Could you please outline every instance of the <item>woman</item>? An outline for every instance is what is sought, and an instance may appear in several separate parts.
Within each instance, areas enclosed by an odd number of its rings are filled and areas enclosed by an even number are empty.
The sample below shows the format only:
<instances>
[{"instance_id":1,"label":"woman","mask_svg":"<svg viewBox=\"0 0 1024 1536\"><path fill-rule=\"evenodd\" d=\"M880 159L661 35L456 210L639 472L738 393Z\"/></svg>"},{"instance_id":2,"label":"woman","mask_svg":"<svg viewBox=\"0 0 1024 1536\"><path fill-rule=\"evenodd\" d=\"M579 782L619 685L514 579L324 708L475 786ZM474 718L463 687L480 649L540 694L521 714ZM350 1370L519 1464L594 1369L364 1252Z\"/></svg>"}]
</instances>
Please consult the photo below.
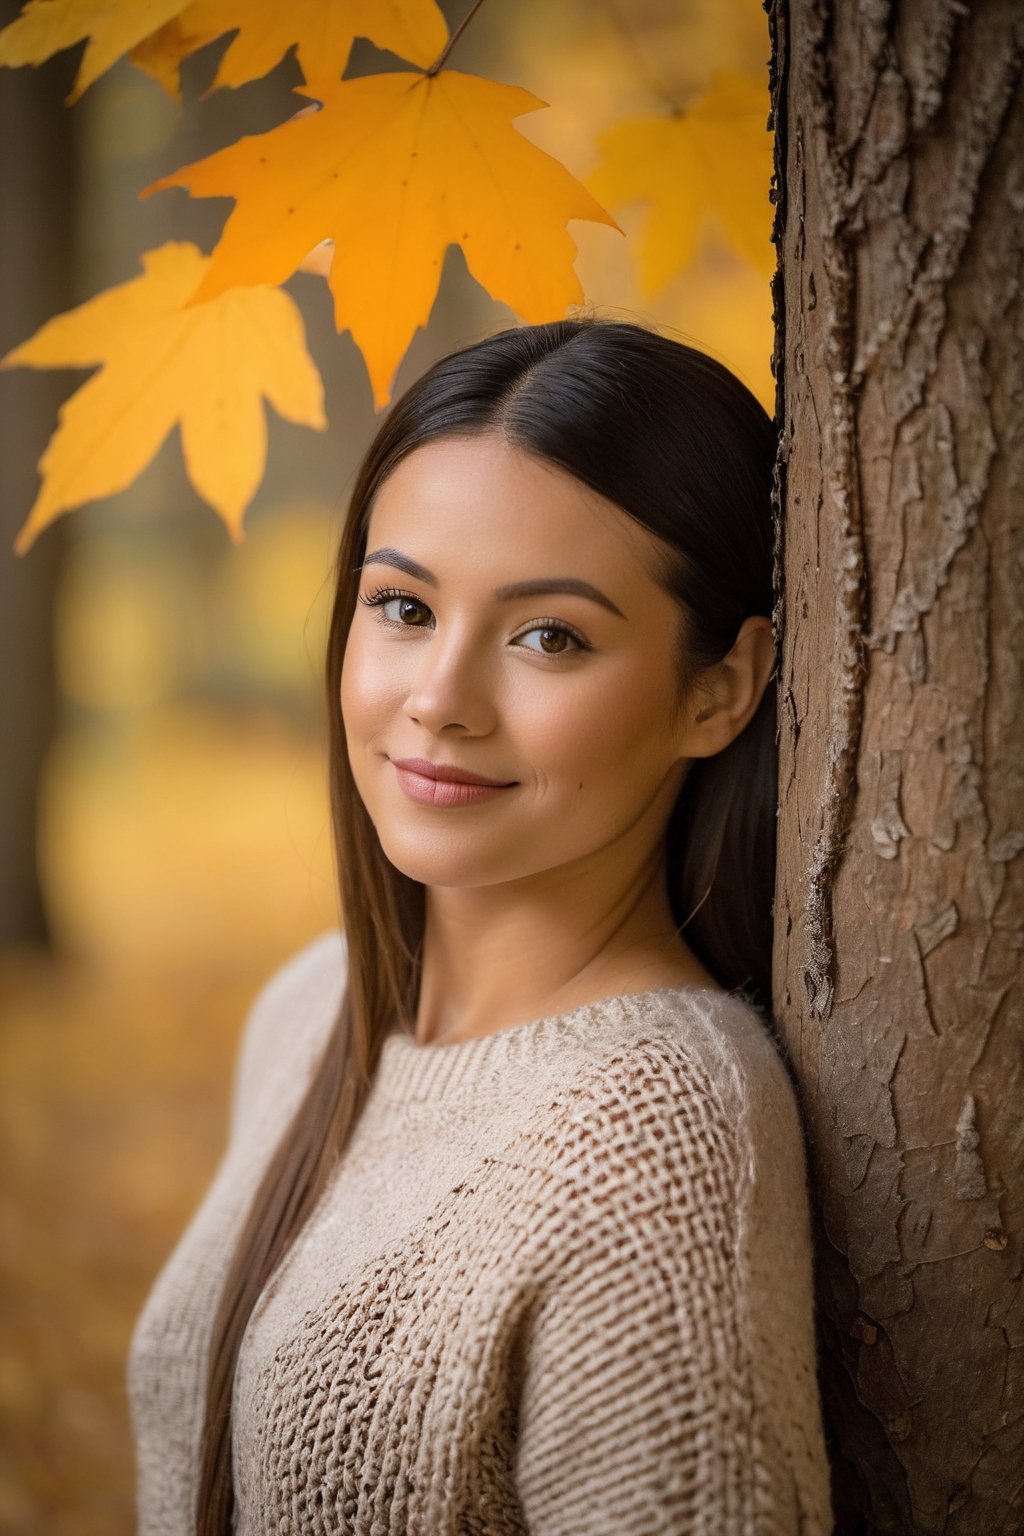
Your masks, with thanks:
<instances>
[{"instance_id":1,"label":"woman","mask_svg":"<svg viewBox=\"0 0 1024 1536\"><path fill-rule=\"evenodd\" d=\"M769 998L775 797L770 490L775 437L764 411L722 366L693 350L632 326L580 320L505 332L439 363L398 404L368 452L341 545L328 663L333 811L346 935L322 938L274 978L252 1012L240 1055L229 1149L207 1198L157 1284L136 1330L130 1369L143 1535L241 1532L640 1536L644 1533L822 1533L830 1528L827 1474L815 1381L809 1231L801 1137L792 1091L759 1011Z\"/></svg>"}]
</instances>

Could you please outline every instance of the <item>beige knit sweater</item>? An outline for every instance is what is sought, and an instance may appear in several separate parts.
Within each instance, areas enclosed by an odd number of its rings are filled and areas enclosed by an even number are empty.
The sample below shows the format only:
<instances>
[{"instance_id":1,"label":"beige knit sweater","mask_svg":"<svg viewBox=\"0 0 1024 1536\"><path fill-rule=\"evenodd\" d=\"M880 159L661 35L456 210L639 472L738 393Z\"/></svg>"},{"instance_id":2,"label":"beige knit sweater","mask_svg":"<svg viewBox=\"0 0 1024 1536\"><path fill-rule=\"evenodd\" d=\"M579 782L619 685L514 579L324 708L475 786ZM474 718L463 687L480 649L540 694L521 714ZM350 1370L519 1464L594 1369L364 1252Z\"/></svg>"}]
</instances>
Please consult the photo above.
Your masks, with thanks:
<instances>
[{"instance_id":1,"label":"beige knit sweater","mask_svg":"<svg viewBox=\"0 0 1024 1536\"><path fill-rule=\"evenodd\" d=\"M814 1369L810 1246L801 1135L791 1088L761 1019L740 997L692 988L620 996L470 1041L422 1046L401 1032L387 1038L367 1106L331 1185L257 1306L244 1339L233 1398L236 1529L247 1536L670 1536L822 1536L831 1529L828 1481ZM186 1536L193 1528L208 1330L230 1253L268 1154L297 1104L344 987L344 939L329 934L276 975L253 1008L240 1053L229 1148L205 1200L155 1286L137 1325L129 1363L142 1536Z\"/></svg>"}]
</instances>

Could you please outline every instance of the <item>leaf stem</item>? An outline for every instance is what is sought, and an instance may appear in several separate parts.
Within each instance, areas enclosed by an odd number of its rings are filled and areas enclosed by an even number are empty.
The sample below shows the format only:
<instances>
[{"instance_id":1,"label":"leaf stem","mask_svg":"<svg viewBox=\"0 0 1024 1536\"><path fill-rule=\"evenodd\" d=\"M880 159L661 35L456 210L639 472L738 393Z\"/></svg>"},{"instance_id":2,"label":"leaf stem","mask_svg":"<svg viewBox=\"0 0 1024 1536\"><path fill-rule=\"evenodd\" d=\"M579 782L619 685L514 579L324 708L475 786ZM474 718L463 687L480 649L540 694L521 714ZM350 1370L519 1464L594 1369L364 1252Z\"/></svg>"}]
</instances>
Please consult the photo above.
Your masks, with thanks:
<instances>
[{"instance_id":1,"label":"leaf stem","mask_svg":"<svg viewBox=\"0 0 1024 1536\"><path fill-rule=\"evenodd\" d=\"M445 46L434 62L425 72L427 77L431 78L437 75L443 67L456 44L482 4L484 0L474 0L473 4L449 38Z\"/></svg>"}]
</instances>

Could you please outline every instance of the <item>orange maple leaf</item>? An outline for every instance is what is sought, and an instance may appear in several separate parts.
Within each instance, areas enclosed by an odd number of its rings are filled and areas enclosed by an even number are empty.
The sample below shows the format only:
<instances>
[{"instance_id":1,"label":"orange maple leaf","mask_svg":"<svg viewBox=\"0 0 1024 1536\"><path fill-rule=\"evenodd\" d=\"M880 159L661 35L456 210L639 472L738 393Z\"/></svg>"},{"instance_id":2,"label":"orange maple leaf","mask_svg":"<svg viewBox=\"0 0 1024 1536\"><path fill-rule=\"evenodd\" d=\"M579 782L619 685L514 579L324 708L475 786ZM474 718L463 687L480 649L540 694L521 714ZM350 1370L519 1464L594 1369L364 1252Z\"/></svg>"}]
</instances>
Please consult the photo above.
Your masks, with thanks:
<instances>
[{"instance_id":1,"label":"orange maple leaf","mask_svg":"<svg viewBox=\"0 0 1024 1536\"><path fill-rule=\"evenodd\" d=\"M177 99L180 93L179 68L182 58L227 32L237 33L223 57L211 89L234 87L266 75L293 45L306 82L311 85L338 80L344 71L355 37L363 37L413 63L428 67L442 50L448 35L445 20L435 0L290 0L286 6L279 0L191 0L177 16L131 51L132 62L152 75Z\"/></svg>"},{"instance_id":2,"label":"orange maple leaf","mask_svg":"<svg viewBox=\"0 0 1024 1536\"><path fill-rule=\"evenodd\" d=\"M14 546L22 554L43 528L68 509L124 489L150 462L175 424L179 424L186 468L195 490L217 511L237 541L244 513L262 478L266 456L265 398L285 418L316 428L324 427L322 383L306 349L301 317L290 296L272 287L239 288L198 306L188 304L208 264L194 245L169 243L142 256L144 273L47 322L34 336L0 360L0 367L103 367L61 408L59 424L40 462L44 483Z\"/></svg>"},{"instance_id":3,"label":"orange maple leaf","mask_svg":"<svg viewBox=\"0 0 1024 1536\"><path fill-rule=\"evenodd\" d=\"M264 135L250 137L156 182L142 193L183 186L196 196L230 196L237 200L195 298L212 298L236 284L284 282L324 238L335 242L329 276L338 330L349 329L366 360L377 406L386 404L397 367L416 329L426 323L437 289L447 246L457 242L476 281L530 323L556 318L584 297L572 264L577 250L565 226L573 217L616 226L611 216L561 164L535 147L512 127L512 119L545 105L527 91L454 71L436 74L389 73L334 83L323 95L323 110L298 117Z\"/></svg>"},{"instance_id":4,"label":"orange maple leaf","mask_svg":"<svg viewBox=\"0 0 1024 1536\"><path fill-rule=\"evenodd\" d=\"M120 4L105 0L30 0L20 15L0 32L0 65L15 66L40 63L57 53L89 38L68 102L73 102L122 55L181 11L187 0L127 0Z\"/></svg>"},{"instance_id":5,"label":"orange maple leaf","mask_svg":"<svg viewBox=\"0 0 1024 1536\"><path fill-rule=\"evenodd\" d=\"M700 234L711 220L737 252L766 273L772 273L776 261L771 243L772 211L769 199L772 171L772 138L765 128L769 103L766 81L724 71L714 75L709 90L684 113L620 122L598 138L602 161L586 181L592 192L611 207L642 200L649 204L639 251L640 271L647 294L657 293L692 260Z\"/></svg>"}]
</instances>

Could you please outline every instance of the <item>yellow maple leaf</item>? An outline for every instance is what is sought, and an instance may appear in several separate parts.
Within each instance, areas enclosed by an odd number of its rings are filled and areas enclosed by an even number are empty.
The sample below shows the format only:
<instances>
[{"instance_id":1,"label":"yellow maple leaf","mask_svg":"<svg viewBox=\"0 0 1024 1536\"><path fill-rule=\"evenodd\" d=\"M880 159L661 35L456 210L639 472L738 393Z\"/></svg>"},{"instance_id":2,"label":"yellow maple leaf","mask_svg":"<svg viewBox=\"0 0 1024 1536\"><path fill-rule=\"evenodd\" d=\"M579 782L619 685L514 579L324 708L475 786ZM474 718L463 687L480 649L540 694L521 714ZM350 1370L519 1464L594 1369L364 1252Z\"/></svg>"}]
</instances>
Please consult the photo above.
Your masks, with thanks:
<instances>
[{"instance_id":1,"label":"yellow maple leaf","mask_svg":"<svg viewBox=\"0 0 1024 1536\"><path fill-rule=\"evenodd\" d=\"M57 53L89 38L68 102L73 102L121 56L180 12L188 0L31 0L18 17L0 32L0 65L15 66L40 63Z\"/></svg>"},{"instance_id":2,"label":"yellow maple leaf","mask_svg":"<svg viewBox=\"0 0 1024 1536\"><path fill-rule=\"evenodd\" d=\"M154 76L176 99L180 93L178 69L182 58L227 32L237 32L221 61L212 88L235 87L268 74L292 46L296 46L298 61L308 85L337 80L344 72L355 37L363 37L413 63L428 67L440 53L447 39L447 26L435 0L291 0L285 5L279 0L192 0L177 17L132 50L132 62Z\"/></svg>"},{"instance_id":3,"label":"yellow maple leaf","mask_svg":"<svg viewBox=\"0 0 1024 1536\"><path fill-rule=\"evenodd\" d=\"M335 242L329 279L338 330L350 330L366 361L378 407L387 403L396 368L417 328L425 324L437 292L444 253L453 242L462 247L469 270L481 285L530 323L559 317L584 295L572 266L577 250L565 226L572 218L618 226L562 164L539 150L513 128L512 119L545 105L527 91L452 70L435 76L398 72L338 82L323 94L323 110L297 117L266 134L248 137L155 183L141 195L167 187L186 187L194 196L230 196L237 200L196 298L211 298L235 284L284 282L324 238Z\"/></svg>"},{"instance_id":4,"label":"yellow maple leaf","mask_svg":"<svg viewBox=\"0 0 1024 1536\"><path fill-rule=\"evenodd\" d=\"M772 139L766 128L769 100L765 82L724 70L713 77L710 89L684 113L620 122L598 138L602 161L586 181L593 194L612 208L640 199L650 204L641 239L639 261L644 291L657 294L692 259L703 227L712 220L737 252L767 274L774 270L775 258L770 239L772 212L769 196L772 171Z\"/></svg>"},{"instance_id":5,"label":"yellow maple leaf","mask_svg":"<svg viewBox=\"0 0 1024 1536\"><path fill-rule=\"evenodd\" d=\"M150 462L175 424L179 424L186 469L195 490L217 511L237 541L244 513L262 478L266 456L265 398L284 418L316 428L325 427L322 383L306 349L301 317L289 295L268 286L237 289L200 305L187 305L206 269L207 259L190 243L169 243L142 256L144 273L47 322L36 335L0 360L0 367L103 367L61 408L59 424L41 460L42 487L14 546L22 554L43 528L68 509L124 489Z\"/></svg>"}]
</instances>

